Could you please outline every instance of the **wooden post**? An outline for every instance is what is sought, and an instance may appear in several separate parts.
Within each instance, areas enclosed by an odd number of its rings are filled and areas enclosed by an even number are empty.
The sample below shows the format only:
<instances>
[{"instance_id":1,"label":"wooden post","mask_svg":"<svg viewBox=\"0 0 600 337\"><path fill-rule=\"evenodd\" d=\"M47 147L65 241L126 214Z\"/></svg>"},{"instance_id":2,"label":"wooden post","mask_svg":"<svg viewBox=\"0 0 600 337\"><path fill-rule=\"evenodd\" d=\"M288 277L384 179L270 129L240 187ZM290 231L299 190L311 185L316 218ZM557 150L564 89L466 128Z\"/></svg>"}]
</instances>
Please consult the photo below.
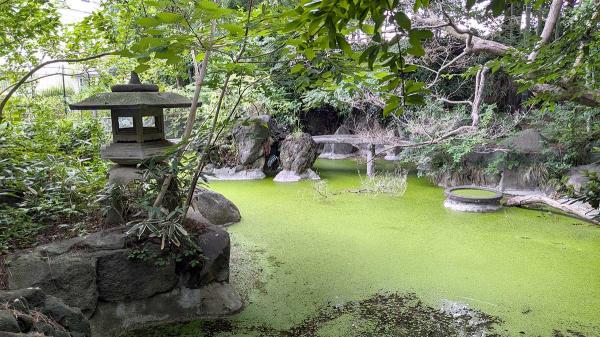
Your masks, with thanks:
<instances>
[{"instance_id":1,"label":"wooden post","mask_svg":"<svg viewBox=\"0 0 600 337\"><path fill-rule=\"evenodd\" d=\"M374 144L370 144L368 145L367 158L367 176L370 178L374 176L375 174L374 166L375 156L375 146Z\"/></svg>"}]
</instances>

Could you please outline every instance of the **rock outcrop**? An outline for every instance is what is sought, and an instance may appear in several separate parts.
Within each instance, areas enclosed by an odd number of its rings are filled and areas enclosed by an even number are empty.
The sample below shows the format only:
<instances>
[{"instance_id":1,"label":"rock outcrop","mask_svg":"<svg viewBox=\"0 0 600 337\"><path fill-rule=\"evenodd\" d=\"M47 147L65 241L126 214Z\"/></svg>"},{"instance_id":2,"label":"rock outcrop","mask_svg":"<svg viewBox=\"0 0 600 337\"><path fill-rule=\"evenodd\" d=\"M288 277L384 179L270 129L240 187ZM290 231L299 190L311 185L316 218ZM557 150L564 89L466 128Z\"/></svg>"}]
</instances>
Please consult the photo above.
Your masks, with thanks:
<instances>
[{"instance_id":1,"label":"rock outcrop","mask_svg":"<svg viewBox=\"0 0 600 337\"><path fill-rule=\"evenodd\" d=\"M270 116L266 115L262 115L249 118L248 120L236 126L233 132L238 155L239 164L243 166L246 169L262 169L265 162L265 148L269 140L269 126Z\"/></svg>"},{"instance_id":2,"label":"rock outcrop","mask_svg":"<svg viewBox=\"0 0 600 337\"><path fill-rule=\"evenodd\" d=\"M526 129L519 132L505 141L505 145L513 151L517 153L530 154L541 153L544 148L544 143L539 131L532 129Z\"/></svg>"},{"instance_id":3,"label":"rock outcrop","mask_svg":"<svg viewBox=\"0 0 600 337\"><path fill-rule=\"evenodd\" d=\"M201 216L214 225L221 225L225 226L230 224L239 222L241 218L240 212L236 205L219 193L206 189L200 188L195 191L192 201L192 206L193 210L199 212Z\"/></svg>"},{"instance_id":4,"label":"rock outcrop","mask_svg":"<svg viewBox=\"0 0 600 337\"><path fill-rule=\"evenodd\" d=\"M214 167L213 165L206 166L204 172L209 180L253 180L266 178L263 171L270 146L270 126L271 117L267 115L260 115L251 117L236 126L233 131L233 138L236 151L237 166Z\"/></svg>"},{"instance_id":5,"label":"rock outcrop","mask_svg":"<svg viewBox=\"0 0 600 337\"><path fill-rule=\"evenodd\" d=\"M122 229L114 229L42 246L10 257L8 284L10 289L37 287L57 301L63 302L84 317L89 318L92 336L115 336L128 329L170 322L228 315L240 311L242 304L240 298L229 285L229 234L220 227L210 225L194 238L202 254L181 259L172 253L160 250L159 244L147 240L140 242L127 236ZM188 263L190 258L196 263Z\"/></svg>"},{"instance_id":6,"label":"rock outcrop","mask_svg":"<svg viewBox=\"0 0 600 337\"><path fill-rule=\"evenodd\" d=\"M12 291L0 291L0 305L2 305L7 309L0 309L0 336L28 336L36 333L48 336L67 337L87 337L91 336L90 322L83 314L80 309L69 306L60 299L56 297L45 294L40 288L25 288Z\"/></svg>"},{"instance_id":7,"label":"rock outcrop","mask_svg":"<svg viewBox=\"0 0 600 337\"><path fill-rule=\"evenodd\" d=\"M280 154L280 159L283 170L274 178L274 181L281 182L292 182L304 179L319 180L318 176L311 168L315 161L317 156L317 145L309 134L305 133L301 134L291 134L283 141Z\"/></svg>"}]
</instances>

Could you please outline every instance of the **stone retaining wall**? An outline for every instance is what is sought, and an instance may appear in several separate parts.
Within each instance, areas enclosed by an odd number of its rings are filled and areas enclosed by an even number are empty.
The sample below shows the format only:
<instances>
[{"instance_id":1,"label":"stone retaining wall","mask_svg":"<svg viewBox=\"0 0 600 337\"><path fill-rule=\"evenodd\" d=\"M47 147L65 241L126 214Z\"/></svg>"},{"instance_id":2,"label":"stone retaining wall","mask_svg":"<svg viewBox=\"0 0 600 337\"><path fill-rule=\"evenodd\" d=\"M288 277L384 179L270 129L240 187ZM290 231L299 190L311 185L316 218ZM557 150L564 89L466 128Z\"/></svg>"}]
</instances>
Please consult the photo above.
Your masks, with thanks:
<instances>
[{"instance_id":1,"label":"stone retaining wall","mask_svg":"<svg viewBox=\"0 0 600 337\"><path fill-rule=\"evenodd\" d=\"M126 236L121 229L110 230L42 246L10 257L8 266L10 290L37 287L49 295L59 299L69 306L80 309L83 316L90 320L91 335L95 337L116 336L128 329L171 322L229 315L238 312L242 306L241 299L229 285L229 257L230 243L228 233L220 227L210 226L194 239L202 252L202 264L193 267L161 251L158 243L140 242Z\"/></svg>"}]
</instances>

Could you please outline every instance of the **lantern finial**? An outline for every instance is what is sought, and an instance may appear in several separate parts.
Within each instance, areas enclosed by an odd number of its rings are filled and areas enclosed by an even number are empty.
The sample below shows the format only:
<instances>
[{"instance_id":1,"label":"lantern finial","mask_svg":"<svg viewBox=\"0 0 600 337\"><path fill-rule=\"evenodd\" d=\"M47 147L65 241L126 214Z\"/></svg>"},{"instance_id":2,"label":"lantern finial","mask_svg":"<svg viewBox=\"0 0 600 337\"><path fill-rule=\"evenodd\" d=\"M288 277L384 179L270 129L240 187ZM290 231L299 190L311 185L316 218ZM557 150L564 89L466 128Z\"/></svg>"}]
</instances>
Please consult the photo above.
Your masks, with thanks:
<instances>
[{"instance_id":1,"label":"lantern finial","mask_svg":"<svg viewBox=\"0 0 600 337\"><path fill-rule=\"evenodd\" d=\"M129 82L129 84L141 84L141 82L139 76L135 71L131 71L131 76Z\"/></svg>"}]
</instances>

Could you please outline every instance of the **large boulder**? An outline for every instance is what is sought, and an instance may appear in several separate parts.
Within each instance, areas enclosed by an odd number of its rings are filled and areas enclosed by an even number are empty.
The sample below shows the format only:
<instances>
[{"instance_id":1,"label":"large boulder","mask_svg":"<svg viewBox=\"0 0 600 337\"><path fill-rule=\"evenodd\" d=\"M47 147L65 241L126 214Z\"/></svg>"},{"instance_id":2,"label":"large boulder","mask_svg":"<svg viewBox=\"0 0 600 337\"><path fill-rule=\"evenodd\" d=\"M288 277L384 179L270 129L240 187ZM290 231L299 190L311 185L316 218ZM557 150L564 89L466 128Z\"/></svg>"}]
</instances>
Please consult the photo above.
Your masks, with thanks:
<instances>
[{"instance_id":1,"label":"large boulder","mask_svg":"<svg viewBox=\"0 0 600 337\"><path fill-rule=\"evenodd\" d=\"M203 252L203 260L201 266L186 269L182 275L181 280L187 288L196 289L213 282L229 282L230 239L228 234L225 230L218 226L208 226L202 234L197 237L195 241L198 247Z\"/></svg>"},{"instance_id":2,"label":"large boulder","mask_svg":"<svg viewBox=\"0 0 600 337\"><path fill-rule=\"evenodd\" d=\"M249 117L246 121L236 126L233 133L238 155L239 163L246 169L262 169L265 162L265 149L269 141L269 126L270 116L266 115Z\"/></svg>"},{"instance_id":3,"label":"large boulder","mask_svg":"<svg viewBox=\"0 0 600 337\"><path fill-rule=\"evenodd\" d=\"M241 221L241 216L239 210L236 205L219 193L206 189L197 189L194 194L192 201L192 208L199 213L212 224L217 225L227 225Z\"/></svg>"},{"instance_id":4,"label":"large boulder","mask_svg":"<svg viewBox=\"0 0 600 337\"><path fill-rule=\"evenodd\" d=\"M232 134L236 153L235 160L238 164L234 167L232 162L224 166L218 166L211 164L207 165L203 172L208 180L256 180L265 178L265 174L263 170L270 147L271 140L270 127L271 118L268 115L252 116L235 127Z\"/></svg>"},{"instance_id":5,"label":"large boulder","mask_svg":"<svg viewBox=\"0 0 600 337\"><path fill-rule=\"evenodd\" d=\"M302 173L308 169L310 169L316 159L316 144L312 138L312 136L306 133L294 134L287 136L282 145L281 154L281 159L282 169L292 171L299 173Z\"/></svg>"},{"instance_id":6,"label":"large boulder","mask_svg":"<svg viewBox=\"0 0 600 337\"><path fill-rule=\"evenodd\" d=\"M297 181L303 179L307 179L318 180L319 178L311 169L317 157L317 145L312 138L312 136L306 133L300 134L291 134L283 141L281 149L280 159L283 170L274 179L274 181L281 182L286 182Z\"/></svg>"},{"instance_id":7,"label":"large boulder","mask_svg":"<svg viewBox=\"0 0 600 337\"><path fill-rule=\"evenodd\" d=\"M321 158L332 159L344 159L349 157L353 155L357 150L357 148L350 144L325 144L323 150L320 155ZM348 135L353 134L348 127L344 125L342 125L335 131L334 135Z\"/></svg>"},{"instance_id":8,"label":"large boulder","mask_svg":"<svg viewBox=\"0 0 600 337\"><path fill-rule=\"evenodd\" d=\"M97 258L97 287L100 300L110 302L119 302L147 298L159 293L171 290L176 284L178 279L175 273L175 263L172 258L161 256L160 249L157 245L145 245L141 256L148 256L146 260L142 258L130 258L131 250L127 249L116 250L104 253Z\"/></svg>"},{"instance_id":9,"label":"large boulder","mask_svg":"<svg viewBox=\"0 0 600 337\"><path fill-rule=\"evenodd\" d=\"M541 153L544 148L544 144L540 132L534 129L526 129L519 132L505 141L505 145L513 151L519 153L528 154L532 154Z\"/></svg>"}]
</instances>

